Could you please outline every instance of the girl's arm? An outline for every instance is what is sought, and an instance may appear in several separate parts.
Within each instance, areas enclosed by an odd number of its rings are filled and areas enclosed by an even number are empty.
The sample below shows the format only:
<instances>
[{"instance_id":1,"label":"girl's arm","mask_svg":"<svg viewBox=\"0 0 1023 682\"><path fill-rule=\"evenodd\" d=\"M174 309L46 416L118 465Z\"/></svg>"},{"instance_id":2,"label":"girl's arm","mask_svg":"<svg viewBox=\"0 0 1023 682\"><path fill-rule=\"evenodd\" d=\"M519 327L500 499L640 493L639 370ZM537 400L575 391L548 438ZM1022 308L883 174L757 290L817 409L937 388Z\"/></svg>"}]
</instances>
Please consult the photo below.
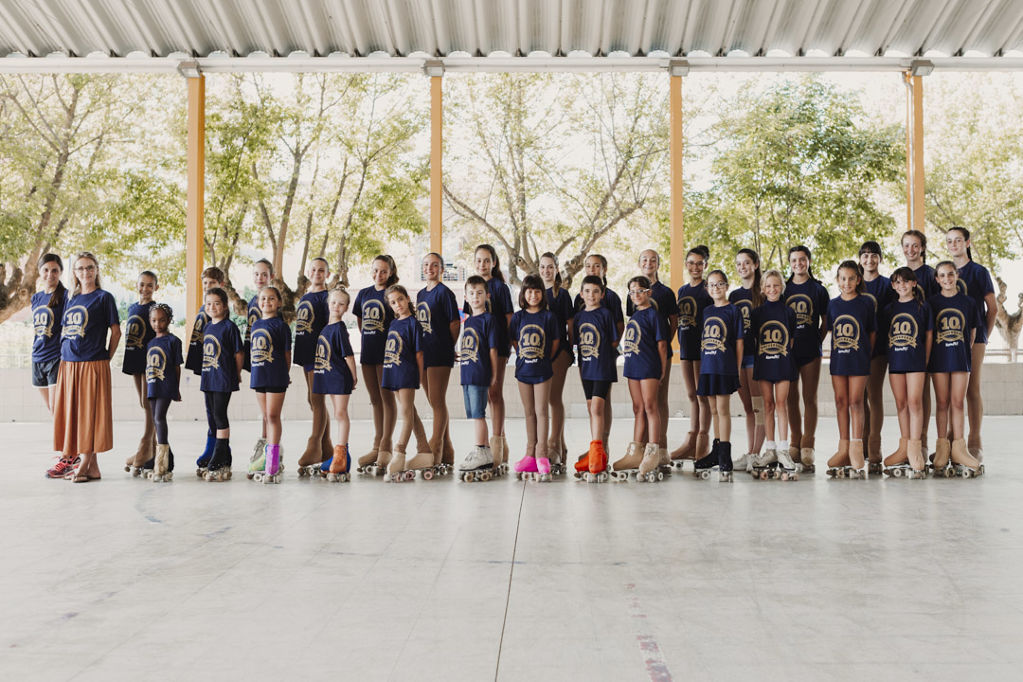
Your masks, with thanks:
<instances>
[{"instance_id":1,"label":"girl's arm","mask_svg":"<svg viewBox=\"0 0 1023 682\"><path fill-rule=\"evenodd\" d=\"M997 303L994 293L989 293L984 296L984 300L987 307L986 310L986 319L985 321L987 333L987 337L990 338L994 330L997 313Z\"/></svg>"},{"instance_id":2,"label":"girl's arm","mask_svg":"<svg viewBox=\"0 0 1023 682\"><path fill-rule=\"evenodd\" d=\"M115 353L121 337L121 331L119 323L115 323L110 326L109 358L112 359Z\"/></svg>"},{"instance_id":3,"label":"girl's arm","mask_svg":"<svg viewBox=\"0 0 1023 682\"><path fill-rule=\"evenodd\" d=\"M352 385L353 389L357 386L358 382L358 376L354 359L354 355L347 355L345 359L351 374L353 381Z\"/></svg>"},{"instance_id":4,"label":"girl's arm","mask_svg":"<svg viewBox=\"0 0 1023 682\"><path fill-rule=\"evenodd\" d=\"M558 355L560 343L560 339L555 338L552 344L551 354L550 358L556 358Z\"/></svg>"},{"instance_id":5,"label":"girl's arm","mask_svg":"<svg viewBox=\"0 0 1023 682\"><path fill-rule=\"evenodd\" d=\"M679 315L669 315L668 320L668 328L669 336L674 336L678 326Z\"/></svg>"},{"instance_id":6,"label":"girl's arm","mask_svg":"<svg viewBox=\"0 0 1023 682\"><path fill-rule=\"evenodd\" d=\"M970 332L970 343L971 353L972 351L972 347L974 343L976 336L976 328L972 328Z\"/></svg>"},{"instance_id":7,"label":"girl's arm","mask_svg":"<svg viewBox=\"0 0 1023 682\"><path fill-rule=\"evenodd\" d=\"M876 332L870 332L870 337L869 335L871 347L872 351L875 347L876 335L877 337Z\"/></svg>"},{"instance_id":8,"label":"girl's arm","mask_svg":"<svg viewBox=\"0 0 1023 682\"><path fill-rule=\"evenodd\" d=\"M425 376L424 359L424 355L423 351L416 351L416 361L418 369L419 375L421 378Z\"/></svg>"},{"instance_id":9,"label":"girl's arm","mask_svg":"<svg viewBox=\"0 0 1023 682\"><path fill-rule=\"evenodd\" d=\"M292 351L289 350L285 352L284 356L285 360L285 366L290 368L292 364Z\"/></svg>"},{"instance_id":10,"label":"girl's arm","mask_svg":"<svg viewBox=\"0 0 1023 682\"><path fill-rule=\"evenodd\" d=\"M933 336L933 330L927 330L925 338L925 368L929 363L932 348Z\"/></svg>"},{"instance_id":11,"label":"girl's arm","mask_svg":"<svg viewBox=\"0 0 1023 682\"><path fill-rule=\"evenodd\" d=\"M244 361L244 357L245 355L244 350L240 350L235 353L235 358L237 374L236 376L241 377ZM289 364L290 367L290 361Z\"/></svg>"},{"instance_id":12,"label":"girl's arm","mask_svg":"<svg viewBox=\"0 0 1023 682\"><path fill-rule=\"evenodd\" d=\"M658 343L658 351L660 358L662 370L660 380L663 380L666 374L668 365L667 352L668 342L664 340L660 340Z\"/></svg>"},{"instance_id":13,"label":"girl's arm","mask_svg":"<svg viewBox=\"0 0 1023 682\"><path fill-rule=\"evenodd\" d=\"M460 333L461 323L460 319L456 319L451 322L449 326L449 330L453 344L457 344L458 338Z\"/></svg>"},{"instance_id":14,"label":"girl's arm","mask_svg":"<svg viewBox=\"0 0 1023 682\"><path fill-rule=\"evenodd\" d=\"M511 313L507 313L506 315L505 313L506 323L506 329L510 326L513 314Z\"/></svg>"},{"instance_id":15,"label":"girl's arm","mask_svg":"<svg viewBox=\"0 0 1023 682\"><path fill-rule=\"evenodd\" d=\"M744 345L744 339L736 339L737 367L741 368L742 364Z\"/></svg>"}]
</instances>

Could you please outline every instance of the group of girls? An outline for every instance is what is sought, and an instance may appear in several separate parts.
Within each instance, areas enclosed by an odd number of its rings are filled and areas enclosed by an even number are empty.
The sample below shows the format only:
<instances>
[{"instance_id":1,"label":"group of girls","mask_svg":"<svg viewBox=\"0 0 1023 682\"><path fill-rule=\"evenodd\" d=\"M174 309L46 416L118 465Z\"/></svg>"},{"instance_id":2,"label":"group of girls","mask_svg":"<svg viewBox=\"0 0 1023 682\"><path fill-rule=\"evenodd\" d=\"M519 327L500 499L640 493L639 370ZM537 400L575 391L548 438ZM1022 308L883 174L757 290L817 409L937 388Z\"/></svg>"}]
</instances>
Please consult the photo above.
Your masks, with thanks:
<instances>
[{"instance_id":1,"label":"group of girls","mask_svg":"<svg viewBox=\"0 0 1023 682\"><path fill-rule=\"evenodd\" d=\"M872 473L924 476L929 389L934 384L937 435L932 470L945 473L950 462L971 474L982 470L980 370L996 310L988 270L972 261L969 231L957 226L945 235L951 260L927 266L925 235L911 230L901 238L906 264L887 278L879 274L881 246L869 241L836 271L839 295L833 299L811 270L811 252L803 245L789 249L789 278L774 269L763 272L757 252L742 248L735 258L738 285L731 291L724 270L705 272L711 255L703 245L689 250L684 261L689 281L674 293L659 280L660 255L649 249L638 255L639 274L628 281L627 325L619 296L606 285L607 260L593 253L584 260L584 278L575 299L564 289L556 255L546 252L522 282L516 310L495 249L484 243L473 252L476 274L466 281L462 321L454 294L442 281L443 259L433 252L422 259L424 285L413 303L390 256L378 255L371 265L372 284L359 291L353 304L345 288L328 289L329 265L318 257L307 268L308 288L295 307L295 335L281 317L283 298L269 260L256 261L244 335L231 319L225 276L217 267L202 272L204 302L191 327L187 351L169 331L172 309L152 301L159 284L151 271L138 275L138 299L127 312L123 372L132 375L146 420L139 447L126 463L126 470L166 481L174 469L167 433L167 407L179 397L181 365L201 377L208 422L207 444L197 461L198 473L209 481L230 478L232 461L228 406L247 369L261 410L262 431L249 460L249 478L279 482L282 473L281 412L293 363L302 367L313 428L297 464L299 474L347 481L350 467L348 402L359 376L343 317L351 304L362 340L361 374L373 408L374 440L356 468L400 480L445 474L455 466L446 399L451 370L458 362L466 417L474 423L474 445L458 469L467 480L490 479L508 468L503 383L511 352L526 424L523 454L512 466L520 476L546 479L567 468L563 392L570 366L577 363L590 419L590 448L575 461L577 476L606 478L611 421L610 392L618 380L617 357L622 354L634 416L632 440L610 468L620 478L658 479L687 459L704 479L716 468L727 482L736 468L789 477L814 469L817 394L824 338L831 333L830 367L840 436L828 474L860 477L869 463ZM61 258L49 253L39 261L44 290L33 296L33 379L55 417L55 446L63 455L47 475L85 481L100 477L94 454L112 448L109 363L121 336L116 304L99 283L99 262L85 252L74 260L74 291L63 291ZM681 447L667 452L668 392L675 336L691 421ZM882 387L886 370L894 394L901 436L897 450L881 461ZM746 417L746 452L732 459L730 401L738 391ZM415 392L423 387L434 418L429 437L415 406ZM338 431L333 443L325 397L329 394ZM969 415L970 437L965 439L964 402ZM414 433L416 453L405 453Z\"/></svg>"}]
</instances>

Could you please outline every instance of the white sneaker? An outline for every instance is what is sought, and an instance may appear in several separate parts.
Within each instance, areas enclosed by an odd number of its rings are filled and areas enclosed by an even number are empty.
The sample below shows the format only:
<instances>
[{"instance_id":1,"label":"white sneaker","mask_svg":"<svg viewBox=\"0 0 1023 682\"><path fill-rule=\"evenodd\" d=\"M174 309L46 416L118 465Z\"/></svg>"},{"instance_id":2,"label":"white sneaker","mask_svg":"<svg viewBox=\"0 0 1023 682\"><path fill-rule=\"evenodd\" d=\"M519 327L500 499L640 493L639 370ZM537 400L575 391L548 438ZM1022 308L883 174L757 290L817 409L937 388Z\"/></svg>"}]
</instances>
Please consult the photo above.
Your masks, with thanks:
<instances>
[{"instance_id":1,"label":"white sneaker","mask_svg":"<svg viewBox=\"0 0 1023 682\"><path fill-rule=\"evenodd\" d=\"M459 467L459 471L473 471L488 468L493 468L494 463L492 452L487 448L479 446L475 446L467 455Z\"/></svg>"}]
</instances>

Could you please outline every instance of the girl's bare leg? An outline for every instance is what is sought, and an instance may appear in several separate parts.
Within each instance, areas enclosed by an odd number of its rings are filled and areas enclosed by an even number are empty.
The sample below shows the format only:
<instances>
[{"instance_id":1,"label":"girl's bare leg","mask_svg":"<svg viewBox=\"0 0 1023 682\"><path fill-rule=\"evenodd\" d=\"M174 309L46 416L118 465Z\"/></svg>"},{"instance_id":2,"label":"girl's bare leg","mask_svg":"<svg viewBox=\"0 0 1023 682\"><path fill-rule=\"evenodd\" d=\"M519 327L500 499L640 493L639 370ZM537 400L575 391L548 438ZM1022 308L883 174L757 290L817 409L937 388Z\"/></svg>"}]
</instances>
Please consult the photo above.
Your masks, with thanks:
<instances>
[{"instance_id":1,"label":"girl's bare leg","mask_svg":"<svg viewBox=\"0 0 1023 682\"><path fill-rule=\"evenodd\" d=\"M983 419L983 403L981 391L981 378L987 343L976 343L972 346L971 369L966 396L966 406L969 426L968 451L979 461L983 461L982 423Z\"/></svg>"}]
</instances>

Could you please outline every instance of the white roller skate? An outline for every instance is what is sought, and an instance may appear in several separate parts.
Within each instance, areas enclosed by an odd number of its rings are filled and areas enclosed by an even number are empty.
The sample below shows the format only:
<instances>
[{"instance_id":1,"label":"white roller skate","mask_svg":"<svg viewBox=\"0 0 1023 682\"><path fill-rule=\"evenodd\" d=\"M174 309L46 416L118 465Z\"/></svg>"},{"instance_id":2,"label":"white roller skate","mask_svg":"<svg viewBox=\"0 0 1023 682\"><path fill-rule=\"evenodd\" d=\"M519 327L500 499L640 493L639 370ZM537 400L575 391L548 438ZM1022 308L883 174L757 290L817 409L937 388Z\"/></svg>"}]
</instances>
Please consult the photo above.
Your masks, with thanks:
<instances>
[{"instance_id":1,"label":"white roller skate","mask_svg":"<svg viewBox=\"0 0 1023 682\"><path fill-rule=\"evenodd\" d=\"M777 470L778 478L783 481L798 481L799 475L796 465L792 460L789 454L789 450L787 447L776 450Z\"/></svg>"},{"instance_id":2,"label":"white roller skate","mask_svg":"<svg viewBox=\"0 0 1023 682\"><path fill-rule=\"evenodd\" d=\"M253 479L256 472L262 472L265 465L265 449L267 442L265 438L259 438L256 443L249 461L248 468L246 475L249 480Z\"/></svg>"},{"instance_id":3,"label":"white roller skate","mask_svg":"<svg viewBox=\"0 0 1023 682\"><path fill-rule=\"evenodd\" d=\"M458 469L461 480L468 483L477 481L486 482L496 477L494 455L490 447L477 445L468 453Z\"/></svg>"},{"instance_id":4,"label":"white roller skate","mask_svg":"<svg viewBox=\"0 0 1023 682\"><path fill-rule=\"evenodd\" d=\"M761 454L755 456L750 468L750 472L754 480L760 480L765 481L776 476L779 467L778 462L778 454L776 449L772 447L766 447Z\"/></svg>"}]
</instances>

